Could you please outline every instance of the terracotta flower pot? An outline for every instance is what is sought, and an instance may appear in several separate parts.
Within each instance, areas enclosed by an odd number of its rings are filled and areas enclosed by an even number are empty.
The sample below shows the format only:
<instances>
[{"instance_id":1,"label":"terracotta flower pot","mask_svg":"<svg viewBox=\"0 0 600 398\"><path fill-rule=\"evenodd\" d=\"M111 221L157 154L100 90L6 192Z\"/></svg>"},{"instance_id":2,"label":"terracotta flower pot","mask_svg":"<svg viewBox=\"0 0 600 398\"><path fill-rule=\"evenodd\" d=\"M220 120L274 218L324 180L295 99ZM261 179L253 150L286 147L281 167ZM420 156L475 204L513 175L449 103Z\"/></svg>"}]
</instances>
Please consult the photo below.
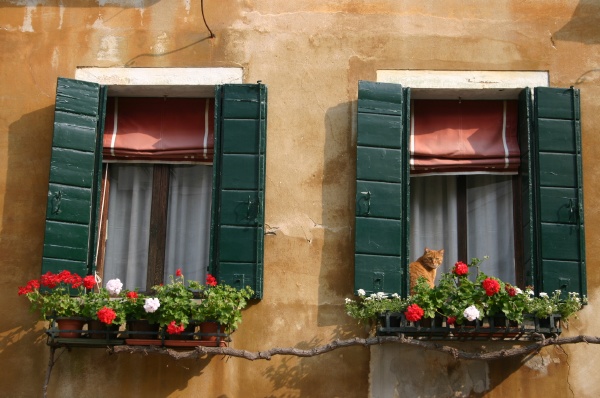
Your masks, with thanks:
<instances>
[{"instance_id":1,"label":"terracotta flower pot","mask_svg":"<svg viewBox=\"0 0 600 398\"><path fill-rule=\"evenodd\" d=\"M58 337L63 338L77 338L81 337L82 330L86 322L87 321L83 318L74 317L76 318L57 318L56 323L59 330Z\"/></svg>"},{"instance_id":2,"label":"terracotta flower pot","mask_svg":"<svg viewBox=\"0 0 600 398\"><path fill-rule=\"evenodd\" d=\"M224 333L225 329L225 325L222 325L216 322L201 322L200 325L201 339L205 341L212 341L223 340L226 336Z\"/></svg>"}]
</instances>

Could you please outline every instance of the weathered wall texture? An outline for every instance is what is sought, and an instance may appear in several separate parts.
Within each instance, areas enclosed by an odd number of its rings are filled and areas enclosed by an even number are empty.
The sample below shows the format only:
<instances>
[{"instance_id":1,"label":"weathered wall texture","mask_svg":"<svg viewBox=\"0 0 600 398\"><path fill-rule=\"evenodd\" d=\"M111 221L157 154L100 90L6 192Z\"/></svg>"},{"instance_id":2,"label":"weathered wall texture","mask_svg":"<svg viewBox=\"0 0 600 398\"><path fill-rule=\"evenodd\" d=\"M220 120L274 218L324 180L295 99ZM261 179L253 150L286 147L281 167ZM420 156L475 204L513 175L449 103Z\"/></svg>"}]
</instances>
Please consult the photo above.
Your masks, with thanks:
<instances>
[{"instance_id":1,"label":"weathered wall texture","mask_svg":"<svg viewBox=\"0 0 600 398\"><path fill-rule=\"evenodd\" d=\"M244 67L245 82L263 81L269 88L266 222L264 299L246 311L240 330L234 334L234 347L255 350L287 345L305 348L365 333L344 313L343 300L352 294L355 155L355 114L358 80L375 80L377 69L512 70L548 70L551 85L581 88L589 306L564 334L600 334L600 322L592 315L598 302L600 244L596 239L600 214L600 169L595 161L600 140L600 4L595 0L484 1L480 0L378 0L366 2L355 0L264 1L236 0L204 1L206 20L217 37L211 39L203 23L199 0L0 0L0 276L0 395L14 397L40 396L48 358L41 322L27 312L26 300L16 295L17 287L40 273L56 77L73 77L77 66L116 67ZM600 395L600 387L594 376L600 363L600 347L581 345L547 349L529 358L481 364L455 361L447 356L400 347L346 348L313 358L277 357L270 361L215 358L178 362L164 357L110 356L103 350L84 349L62 354L53 372L49 397L101 396L244 397L330 397L503 396L592 397Z\"/></svg>"}]
</instances>

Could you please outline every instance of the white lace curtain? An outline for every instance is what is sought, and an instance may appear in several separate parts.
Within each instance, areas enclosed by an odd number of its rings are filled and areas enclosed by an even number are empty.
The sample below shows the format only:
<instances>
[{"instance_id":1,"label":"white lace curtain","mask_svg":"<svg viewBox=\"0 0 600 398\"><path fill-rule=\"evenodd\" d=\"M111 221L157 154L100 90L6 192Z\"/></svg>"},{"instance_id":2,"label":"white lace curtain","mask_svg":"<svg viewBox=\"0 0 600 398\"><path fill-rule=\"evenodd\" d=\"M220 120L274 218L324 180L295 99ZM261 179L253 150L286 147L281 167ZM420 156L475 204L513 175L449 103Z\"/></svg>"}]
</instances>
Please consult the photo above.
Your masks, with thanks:
<instances>
[{"instance_id":1,"label":"white lace curtain","mask_svg":"<svg viewBox=\"0 0 600 398\"><path fill-rule=\"evenodd\" d=\"M118 277L128 289L139 288L145 291L148 260L149 228L152 186L152 165L111 164L111 183L105 258L104 281ZM177 268L181 268L186 278L204 281L208 262L212 179L212 167L203 165L172 165L170 178L165 265L165 282L168 275L173 275Z\"/></svg>"}]
</instances>

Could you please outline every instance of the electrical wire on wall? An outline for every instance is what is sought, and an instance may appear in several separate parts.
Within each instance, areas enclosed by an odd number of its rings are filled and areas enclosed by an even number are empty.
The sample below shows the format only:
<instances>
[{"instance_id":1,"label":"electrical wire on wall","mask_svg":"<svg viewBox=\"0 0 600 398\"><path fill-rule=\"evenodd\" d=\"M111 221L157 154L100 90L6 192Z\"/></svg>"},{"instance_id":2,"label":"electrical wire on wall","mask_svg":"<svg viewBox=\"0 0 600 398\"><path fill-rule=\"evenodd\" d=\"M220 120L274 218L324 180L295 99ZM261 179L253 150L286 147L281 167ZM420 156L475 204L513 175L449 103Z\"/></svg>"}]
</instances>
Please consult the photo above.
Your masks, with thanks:
<instances>
[{"instance_id":1,"label":"electrical wire on wall","mask_svg":"<svg viewBox=\"0 0 600 398\"><path fill-rule=\"evenodd\" d=\"M205 15L204 12L204 0L201 0L201 10L204 23L206 27L210 33L210 38L214 38L216 37L208 25L206 21Z\"/></svg>"}]
</instances>

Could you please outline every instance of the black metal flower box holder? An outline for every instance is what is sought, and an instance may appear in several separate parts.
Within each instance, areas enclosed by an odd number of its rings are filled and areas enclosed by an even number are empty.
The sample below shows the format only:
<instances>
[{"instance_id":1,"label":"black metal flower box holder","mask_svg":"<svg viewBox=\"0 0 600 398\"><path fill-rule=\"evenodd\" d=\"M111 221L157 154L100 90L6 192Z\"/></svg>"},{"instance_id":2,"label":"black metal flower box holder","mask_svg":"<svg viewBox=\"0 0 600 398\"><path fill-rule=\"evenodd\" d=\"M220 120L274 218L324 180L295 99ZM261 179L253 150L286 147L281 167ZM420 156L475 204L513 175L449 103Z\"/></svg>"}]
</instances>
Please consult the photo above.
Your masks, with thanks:
<instances>
[{"instance_id":1,"label":"black metal flower box holder","mask_svg":"<svg viewBox=\"0 0 600 398\"><path fill-rule=\"evenodd\" d=\"M376 332L378 336L391 336L402 335L425 340L535 340L560 335L561 331L560 323L561 317L558 313L545 318L539 318L533 315L526 314L522 323L518 324L508 320L504 315L485 317L481 320L478 319L472 322L464 322L460 325L455 323L450 324L446 317L425 318L415 322L408 321L403 313L393 312L380 313Z\"/></svg>"}]
</instances>

